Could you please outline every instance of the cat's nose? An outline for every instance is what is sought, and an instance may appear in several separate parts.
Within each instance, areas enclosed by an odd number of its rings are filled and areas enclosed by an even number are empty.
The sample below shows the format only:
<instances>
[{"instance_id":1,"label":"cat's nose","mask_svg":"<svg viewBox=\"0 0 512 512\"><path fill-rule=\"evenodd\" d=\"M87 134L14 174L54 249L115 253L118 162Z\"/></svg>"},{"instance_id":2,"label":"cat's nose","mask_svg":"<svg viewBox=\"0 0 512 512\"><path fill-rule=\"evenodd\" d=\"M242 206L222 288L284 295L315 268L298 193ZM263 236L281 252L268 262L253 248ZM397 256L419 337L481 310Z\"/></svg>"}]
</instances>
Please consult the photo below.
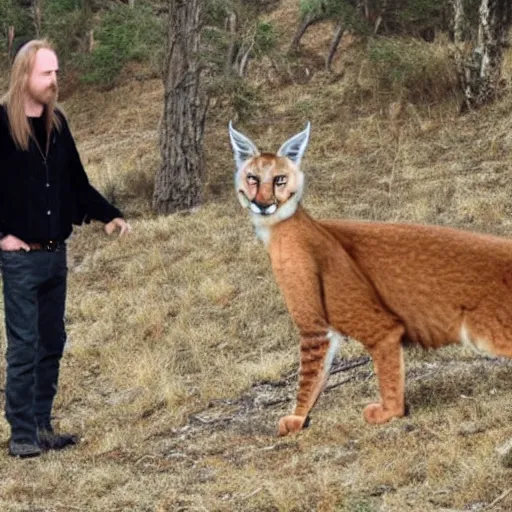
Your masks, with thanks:
<instances>
[{"instance_id":1,"label":"cat's nose","mask_svg":"<svg viewBox=\"0 0 512 512\"><path fill-rule=\"evenodd\" d=\"M268 206L274 202L273 197L273 190L272 183L263 182L260 185L254 201L258 205Z\"/></svg>"}]
</instances>

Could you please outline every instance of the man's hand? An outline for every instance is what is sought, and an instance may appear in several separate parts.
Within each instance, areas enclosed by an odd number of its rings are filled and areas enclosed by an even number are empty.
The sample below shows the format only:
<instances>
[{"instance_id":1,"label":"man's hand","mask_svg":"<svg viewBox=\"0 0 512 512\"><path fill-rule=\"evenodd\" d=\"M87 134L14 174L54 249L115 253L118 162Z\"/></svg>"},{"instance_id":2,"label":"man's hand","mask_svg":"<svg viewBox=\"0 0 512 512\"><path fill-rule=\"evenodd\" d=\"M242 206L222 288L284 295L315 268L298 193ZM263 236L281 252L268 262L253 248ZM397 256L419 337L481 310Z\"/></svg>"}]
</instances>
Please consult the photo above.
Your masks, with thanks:
<instances>
[{"instance_id":1,"label":"man's hand","mask_svg":"<svg viewBox=\"0 0 512 512\"><path fill-rule=\"evenodd\" d=\"M131 231L131 226L122 218L115 218L104 226L105 232L110 236L118 227L120 230L119 236L123 236Z\"/></svg>"},{"instance_id":2,"label":"man's hand","mask_svg":"<svg viewBox=\"0 0 512 512\"><path fill-rule=\"evenodd\" d=\"M23 250L30 251L30 247L24 242L20 239L12 235L7 235L0 240L0 250L7 252L11 252Z\"/></svg>"}]
</instances>

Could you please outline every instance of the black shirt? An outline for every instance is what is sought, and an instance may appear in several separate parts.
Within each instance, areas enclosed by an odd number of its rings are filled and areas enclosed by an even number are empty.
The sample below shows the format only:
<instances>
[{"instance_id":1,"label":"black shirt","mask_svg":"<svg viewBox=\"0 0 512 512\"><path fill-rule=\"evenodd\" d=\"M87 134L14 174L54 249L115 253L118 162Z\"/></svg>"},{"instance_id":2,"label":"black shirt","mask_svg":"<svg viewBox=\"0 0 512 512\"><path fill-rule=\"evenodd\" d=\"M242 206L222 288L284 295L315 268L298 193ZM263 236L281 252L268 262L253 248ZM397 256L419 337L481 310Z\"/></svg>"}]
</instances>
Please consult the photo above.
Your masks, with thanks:
<instances>
[{"instance_id":1,"label":"black shirt","mask_svg":"<svg viewBox=\"0 0 512 512\"><path fill-rule=\"evenodd\" d=\"M47 151L47 133L44 115L40 117L30 117L28 118L37 147L41 154L41 156L46 155ZM59 220L58 215L48 215L49 229L49 240L55 239L59 240L62 238L60 232ZM47 176L45 187L48 188L51 186L50 181L50 176ZM47 211L51 209L51 204L47 203L49 207ZM56 212L55 206L52 210ZM45 167L45 174L47 170Z\"/></svg>"},{"instance_id":2,"label":"black shirt","mask_svg":"<svg viewBox=\"0 0 512 512\"><path fill-rule=\"evenodd\" d=\"M30 119L36 140L31 137L28 151L23 151L16 147L10 134L6 109L0 104L0 232L13 235L27 242L43 242L49 240L65 240L71 233L73 224L81 224L92 219L108 222L114 218L122 216L121 212L107 201L89 182L83 167L66 119L59 111L58 115L62 126L60 130L54 129L50 135L47 155L44 154L46 144L41 144L46 137L43 118Z\"/></svg>"},{"instance_id":3,"label":"black shirt","mask_svg":"<svg viewBox=\"0 0 512 512\"><path fill-rule=\"evenodd\" d=\"M29 117L29 122L31 126L32 131L38 144L39 148L42 152L46 153L47 136L47 132L45 124L44 116L43 115L39 117Z\"/></svg>"}]
</instances>

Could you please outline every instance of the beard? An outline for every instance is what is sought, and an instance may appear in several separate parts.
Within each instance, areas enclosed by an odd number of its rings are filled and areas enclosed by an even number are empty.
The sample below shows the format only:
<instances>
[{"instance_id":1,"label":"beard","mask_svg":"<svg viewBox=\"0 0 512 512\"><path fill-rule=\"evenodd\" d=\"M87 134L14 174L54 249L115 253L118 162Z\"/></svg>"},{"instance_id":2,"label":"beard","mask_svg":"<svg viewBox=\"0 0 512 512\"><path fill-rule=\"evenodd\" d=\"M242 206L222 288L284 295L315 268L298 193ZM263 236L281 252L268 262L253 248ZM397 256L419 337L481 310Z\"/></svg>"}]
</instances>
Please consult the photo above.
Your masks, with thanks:
<instances>
[{"instance_id":1,"label":"beard","mask_svg":"<svg viewBox=\"0 0 512 512\"><path fill-rule=\"evenodd\" d=\"M48 105L55 102L57 98L58 92L58 87L56 84L48 87L42 90L30 90L28 91L33 100L38 103L42 105Z\"/></svg>"}]
</instances>

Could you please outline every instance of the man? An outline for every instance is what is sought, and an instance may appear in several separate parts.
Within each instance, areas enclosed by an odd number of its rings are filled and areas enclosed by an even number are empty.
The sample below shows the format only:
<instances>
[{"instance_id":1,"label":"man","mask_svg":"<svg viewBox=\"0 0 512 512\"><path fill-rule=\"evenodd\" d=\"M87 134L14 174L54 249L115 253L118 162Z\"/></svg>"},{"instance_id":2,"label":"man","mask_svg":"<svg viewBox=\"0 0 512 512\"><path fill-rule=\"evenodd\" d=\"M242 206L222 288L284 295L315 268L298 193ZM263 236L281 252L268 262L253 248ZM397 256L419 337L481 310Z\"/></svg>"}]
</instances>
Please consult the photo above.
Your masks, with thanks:
<instances>
[{"instance_id":1,"label":"man","mask_svg":"<svg viewBox=\"0 0 512 512\"><path fill-rule=\"evenodd\" d=\"M59 449L77 443L77 437L67 434L58 434L52 429L51 412L58 381L59 365L66 338L64 319L66 287L66 240L72 232L72 224L80 224L94 219L104 222L106 232L111 235L118 227L122 236L130 230L121 213L90 185L86 175L65 117L56 106L58 58L46 40L33 40L21 46L13 62L8 92L0 101L0 260L2 268L7 346L6 359L7 363L5 415L10 425L9 453L14 456L27 457L40 455L44 450Z\"/></svg>"}]
</instances>

